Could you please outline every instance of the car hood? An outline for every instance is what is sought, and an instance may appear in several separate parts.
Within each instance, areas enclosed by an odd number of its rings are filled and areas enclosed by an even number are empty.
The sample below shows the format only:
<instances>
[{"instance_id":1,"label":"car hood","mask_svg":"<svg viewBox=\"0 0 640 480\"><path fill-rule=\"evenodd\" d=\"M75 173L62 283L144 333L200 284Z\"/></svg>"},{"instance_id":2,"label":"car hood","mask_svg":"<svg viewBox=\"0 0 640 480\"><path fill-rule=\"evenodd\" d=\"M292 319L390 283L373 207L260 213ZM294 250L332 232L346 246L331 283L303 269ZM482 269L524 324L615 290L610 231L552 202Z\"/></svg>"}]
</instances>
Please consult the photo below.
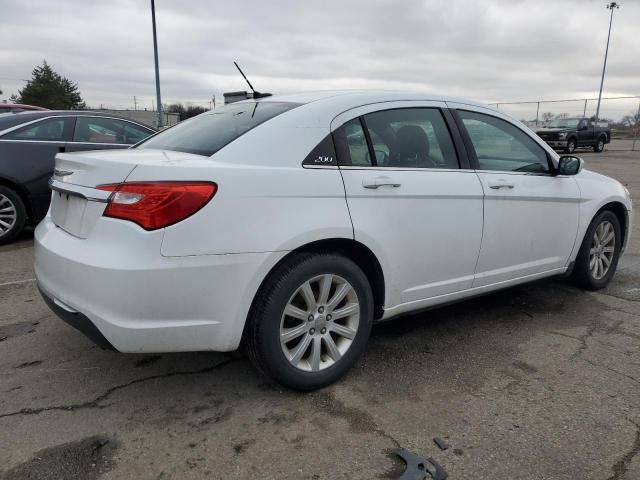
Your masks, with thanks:
<instances>
[{"instance_id":1,"label":"car hood","mask_svg":"<svg viewBox=\"0 0 640 480\"><path fill-rule=\"evenodd\" d=\"M536 131L536 133L560 133L567 132L571 129L567 128L541 128Z\"/></svg>"}]
</instances>

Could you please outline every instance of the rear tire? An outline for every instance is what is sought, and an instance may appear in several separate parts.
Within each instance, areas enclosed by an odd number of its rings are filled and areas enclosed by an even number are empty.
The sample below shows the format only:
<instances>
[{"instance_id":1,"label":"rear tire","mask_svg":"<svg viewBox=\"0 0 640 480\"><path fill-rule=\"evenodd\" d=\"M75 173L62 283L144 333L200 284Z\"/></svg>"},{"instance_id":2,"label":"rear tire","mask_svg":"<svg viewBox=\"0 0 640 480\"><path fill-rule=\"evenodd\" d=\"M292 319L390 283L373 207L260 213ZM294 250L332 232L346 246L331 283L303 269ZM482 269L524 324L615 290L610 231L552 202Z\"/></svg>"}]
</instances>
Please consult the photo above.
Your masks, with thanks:
<instances>
[{"instance_id":1,"label":"rear tire","mask_svg":"<svg viewBox=\"0 0 640 480\"><path fill-rule=\"evenodd\" d=\"M605 139L604 137L600 137L594 146L593 145L594 152L599 153L603 151L604 149L605 143Z\"/></svg>"},{"instance_id":2,"label":"rear tire","mask_svg":"<svg viewBox=\"0 0 640 480\"><path fill-rule=\"evenodd\" d=\"M316 254L298 253L284 261L270 277L257 295L248 323L245 337L248 356L256 368L286 387L305 391L317 389L335 382L349 370L365 350L373 322L373 294L367 278L359 267L348 258L335 254Z\"/></svg>"},{"instance_id":3,"label":"rear tire","mask_svg":"<svg viewBox=\"0 0 640 480\"><path fill-rule=\"evenodd\" d=\"M26 208L20 196L13 190L0 184L0 245L7 244L14 240L22 231L26 223L27 215Z\"/></svg>"},{"instance_id":4,"label":"rear tire","mask_svg":"<svg viewBox=\"0 0 640 480\"><path fill-rule=\"evenodd\" d=\"M574 153L577 145L576 139L572 138L571 137L568 141L567 145L565 148L565 153L572 154Z\"/></svg>"},{"instance_id":5,"label":"rear tire","mask_svg":"<svg viewBox=\"0 0 640 480\"><path fill-rule=\"evenodd\" d=\"M577 256L574 268L570 278L576 285L589 290L598 290L606 287L613 277L617 268L622 242L622 233L619 220L613 212L606 210L599 213L592 221L588 228ZM614 238L609 238L612 231Z\"/></svg>"}]
</instances>

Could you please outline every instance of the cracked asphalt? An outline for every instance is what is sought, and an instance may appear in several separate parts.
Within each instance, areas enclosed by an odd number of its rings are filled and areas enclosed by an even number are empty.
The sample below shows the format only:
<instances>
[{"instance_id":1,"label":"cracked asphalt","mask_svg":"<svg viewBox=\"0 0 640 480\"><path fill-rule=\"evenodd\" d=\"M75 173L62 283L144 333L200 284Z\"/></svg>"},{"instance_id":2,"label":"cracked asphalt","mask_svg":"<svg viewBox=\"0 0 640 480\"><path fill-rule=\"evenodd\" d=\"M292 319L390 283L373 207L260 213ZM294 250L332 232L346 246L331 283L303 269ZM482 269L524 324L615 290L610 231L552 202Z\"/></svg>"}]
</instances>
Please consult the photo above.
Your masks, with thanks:
<instances>
[{"instance_id":1,"label":"cracked asphalt","mask_svg":"<svg viewBox=\"0 0 640 480\"><path fill-rule=\"evenodd\" d=\"M37 293L33 279L32 233L11 246L0 247L0 479L327 479L398 478L404 465L389 453L400 446L441 463L452 479L587 479L638 480L640 474L640 229L637 221L633 239L609 288L596 293L585 292L557 279L545 280L376 326L366 356L339 384L306 395L285 390L261 378L241 355L206 353L128 355L103 351L51 314ZM640 206L640 152L606 152L600 156L584 152L588 168L611 175L629 186L636 204ZM432 440L440 436L451 447L441 451Z\"/></svg>"}]
</instances>

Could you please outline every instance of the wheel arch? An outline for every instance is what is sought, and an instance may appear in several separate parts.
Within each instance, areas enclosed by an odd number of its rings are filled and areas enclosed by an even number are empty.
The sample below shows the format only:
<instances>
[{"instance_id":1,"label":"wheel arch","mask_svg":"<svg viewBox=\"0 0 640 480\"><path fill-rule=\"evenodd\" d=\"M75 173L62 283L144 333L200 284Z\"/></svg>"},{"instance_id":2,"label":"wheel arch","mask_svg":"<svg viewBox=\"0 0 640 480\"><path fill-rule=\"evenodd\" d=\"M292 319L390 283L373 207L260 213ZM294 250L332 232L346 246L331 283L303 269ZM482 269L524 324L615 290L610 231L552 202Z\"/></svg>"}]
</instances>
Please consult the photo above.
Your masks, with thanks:
<instances>
[{"instance_id":1,"label":"wheel arch","mask_svg":"<svg viewBox=\"0 0 640 480\"><path fill-rule=\"evenodd\" d=\"M626 207L621 202L615 201L610 201L602 206L593 216L591 221L598 215L603 211L608 210L615 214L619 221L622 231L622 242L623 240L622 251L627 246L623 243L627 240L627 231L629 227L629 220Z\"/></svg>"},{"instance_id":2,"label":"wheel arch","mask_svg":"<svg viewBox=\"0 0 640 480\"><path fill-rule=\"evenodd\" d=\"M385 295L385 286L384 273L380 263L376 256L367 246L353 239L341 238L331 238L310 242L291 251L276 263L265 276L257 289L248 312L243 334L244 339L247 326L255 308L255 303L265 285L272 280L273 275L282 264L289 259L291 255L302 253L330 253L341 254L355 262L362 270L369 281L372 290L374 301L374 319L382 318Z\"/></svg>"},{"instance_id":3,"label":"wheel arch","mask_svg":"<svg viewBox=\"0 0 640 480\"><path fill-rule=\"evenodd\" d=\"M29 199L29 192L22 186L20 184L5 177L0 176L0 185L4 186L13 190L20 198L24 204L27 212L27 218L29 219L33 218L33 214L32 207L31 203Z\"/></svg>"}]
</instances>

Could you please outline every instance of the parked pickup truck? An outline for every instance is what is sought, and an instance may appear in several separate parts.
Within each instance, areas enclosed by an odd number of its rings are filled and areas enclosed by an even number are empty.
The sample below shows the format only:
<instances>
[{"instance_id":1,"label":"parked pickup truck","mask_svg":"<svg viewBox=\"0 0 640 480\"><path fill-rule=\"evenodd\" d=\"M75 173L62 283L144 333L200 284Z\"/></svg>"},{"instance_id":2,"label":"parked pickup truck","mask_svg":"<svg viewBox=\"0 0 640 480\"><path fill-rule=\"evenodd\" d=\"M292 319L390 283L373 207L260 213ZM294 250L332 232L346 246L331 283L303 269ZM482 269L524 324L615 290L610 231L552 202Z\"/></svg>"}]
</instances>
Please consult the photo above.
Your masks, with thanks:
<instances>
[{"instance_id":1,"label":"parked pickup truck","mask_svg":"<svg viewBox=\"0 0 640 480\"><path fill-rule=\"evenodd\" d=\"M568 154L573 153L576 147L593 147L595 152L600 152L604 149L604 145L610 142L610 128L601 124L596 125L588 118L578 117L576 118L566 118L553 120L536 132L545 142L555 149L561 149Z\"/></svg>"}]
</instances>

